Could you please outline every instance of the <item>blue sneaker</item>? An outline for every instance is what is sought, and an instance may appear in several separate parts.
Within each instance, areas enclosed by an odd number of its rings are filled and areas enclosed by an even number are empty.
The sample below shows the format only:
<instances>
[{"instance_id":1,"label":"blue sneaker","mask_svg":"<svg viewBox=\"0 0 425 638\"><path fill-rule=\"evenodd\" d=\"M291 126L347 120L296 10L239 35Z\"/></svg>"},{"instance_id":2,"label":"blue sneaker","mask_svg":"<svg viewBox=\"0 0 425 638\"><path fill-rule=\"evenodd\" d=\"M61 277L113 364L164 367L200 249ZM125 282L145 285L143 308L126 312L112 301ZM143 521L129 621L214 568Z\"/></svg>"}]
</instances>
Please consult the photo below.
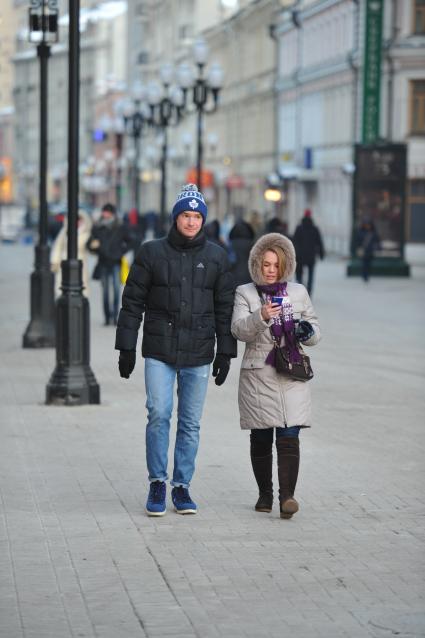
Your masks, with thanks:
<instances>
[{"instance_id":1,"label":"blue sneaker","mask_svg":"<svg viewBox=\"0 0 425 638\"><path fill-rule=\"evenodd\" d=\"M197 505L193 501L190 496L188 489L181 486L172 488L172 499L176 512L180 514L197 514Z\"/></svg>"},{"instance_id":2,"label":"blue sneaker","mask_svg":"<svg viewBox=\"0 0 425 638\"><path fill-rule=\"evenodd\" d=\"M162 481L154 481L150 483L150 488L148 497L146 505L146 513L150 516L161 516L165 515L166 511L166 483Z\"/></svg>"}]
</instances>

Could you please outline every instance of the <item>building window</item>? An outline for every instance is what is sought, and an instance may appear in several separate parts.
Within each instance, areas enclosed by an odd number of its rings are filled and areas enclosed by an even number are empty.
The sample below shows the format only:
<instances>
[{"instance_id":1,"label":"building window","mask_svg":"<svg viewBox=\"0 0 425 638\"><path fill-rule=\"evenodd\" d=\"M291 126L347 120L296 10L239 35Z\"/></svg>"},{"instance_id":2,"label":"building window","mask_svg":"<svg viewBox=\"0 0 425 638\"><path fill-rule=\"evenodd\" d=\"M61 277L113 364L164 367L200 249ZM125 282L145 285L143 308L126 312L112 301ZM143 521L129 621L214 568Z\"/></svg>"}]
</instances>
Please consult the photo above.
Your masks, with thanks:
<instances>
[{"instance_id":1,"label":"building window","mask_svg":"<svg viewBox=\"0 0 425 638\"><path fill-rule=\"evenodd\" d=\"M410 181L410 188L408 208L408 240L412 242L425 242L425 180L415 179Z\"/></svg>"},{"instance_id":2,"label":"building window","mask_svg":"<svg viewBox=\"0 0 425 638\"><path fill-rule=\"evenodd\" d=\"M414 0L414 15L413 34L425 34L425 0Z\"/></svg>"},{"instance_id":3,"label":"building window","mask_svg":"<svg viewBox=\"0 0 425 638\"><path fill-rule=\"evenodd\" d=\"M149 55L148 51L140 51L137 57L137 63L140 65L148 64L149 60Z\"/></svg>"},{"instance_id":4,"label":"building window","mask_svg":"<svg viewBox=\"0 0 425 638\"><path fill-rule=\"evenodd\" d=\"M193 37L193 24L183 24L178 27L178 39L181 40L185 40Z\"/></svg>"},{"instance_id":5,"label":"building window","mask_svg":"<svg viewBox=\"0 0 425 638\"><path fill-rule=\"evenodd\" d=\"M411 115L411 134L425 134L425 80L411 81L411 109L410 107Z\"/></svg>"}]
</instances>

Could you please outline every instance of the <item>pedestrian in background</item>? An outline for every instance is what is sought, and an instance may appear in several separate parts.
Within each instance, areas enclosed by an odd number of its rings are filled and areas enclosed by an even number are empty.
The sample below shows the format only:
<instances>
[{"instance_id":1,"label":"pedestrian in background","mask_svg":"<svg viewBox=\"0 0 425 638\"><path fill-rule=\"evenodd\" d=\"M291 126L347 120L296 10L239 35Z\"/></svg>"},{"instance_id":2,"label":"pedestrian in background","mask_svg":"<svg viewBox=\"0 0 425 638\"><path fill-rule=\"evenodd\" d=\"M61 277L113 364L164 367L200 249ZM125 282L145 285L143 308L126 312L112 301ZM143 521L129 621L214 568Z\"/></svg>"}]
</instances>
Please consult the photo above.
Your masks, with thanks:
<instances>
[{"instance_id":1,"label":"pedestrian in background","mask_svg":"<svg viewBox=\"0 0 425 638\"><path fill-rule=\"evenodd\" d=\"M132 207L124 218L124 223L127 225L128 235L131 241L131 248L133 252L133 260L137 253L144 238L143 221L139 213L135 207Z\"/></svg>"},{"instance_id":2,"label":"pedestrian in background","mask_svg":"<svg viewBox=\"0 0 425 638\"><path fill-rule=\"evenodd\" d=\"M254 509L260 512L272 511L273 495L272 471L273 461L273 440L275 435L278 469L280 512L281 518L289 518L300 509L294 496L298 475L300 455L299 444L299 429L311 427L311 396L308 382L297 381L276 372L274 339L286 346L291 363L298 361L300 345L313 346L321 339L318 321L308 293L304 286L288 281L294 274L296 262L293 243L287 238L275 232L263 236L256 242L250 253L249 266L252 282L237 288L232 320L232 332L235 337L246 344L240 372L238 397L241 428L250 430L250 452L252 467L259 491L259 497ZM272 297L280 298L281 304L274 303Z\"/></svg>"},{"instance_id":3,"label":"pedestrian in background","mask_svg":"<svg viewBox=\"0 0 425 638\"><path fill-rule=\"evenodd\" d=\"M90 217L83 209L78 210L77 235L77 249L78 259L82 261L83 295L89 296L89 281L87 260L88 256L88 251L86 245L92 229L92 223ZM55 293L57 297L60 294L62 278L61 262L67 259L68 218L65 216L62 227L52 245L50 255L51 269L55 274Z\"/></svg>"},{"instance_id":4,"label":"pedestrian in background","mask_svg":"<svg viewBox=\"0 0 425 638\"><path fill-rule=\"evenodd\" d=\"M277 217L273 217L266 223L266 233L279 233L283 235L288 236L288 230L287 223L283 221Z\"/></svg>"},{"instance_id":5,"label":"pedestrian in background","mask_svg":"<svg viewBox=\"0 0 425 638\"><path fill-rule=\"evenodd\" d=\"M121 377L128 378L135 367L138 330L144 316L142 354L145 359L145 383L148 418L146 430L146 457L150 486L146 507L147 515L160 517L166 513L166 489L170 424L172 414L174 385L177 378L177 425L171 495L176 512L180 514L195 514L198 508L189 493L199 442L200 421L207 389L210 365L214 359L212 373L218 386L225 382L230 366L230 359L236 356L236 342L230 330L234 293L234 286L225 250L206 239L203 227L207 214L207 207L203 197L194 184L187 184L178 196L172 211L173 223L167 237L146 242L142 246L131 268L124 291L116 336L116 349L120 350L119 367Z\"/></svg>"},{"instance_id":6,"label":"pedestrian in background","mask_svg":"<svg viewBox=\"0 0 425 638\"><path fill-rule=\"evenodd\" d=\"M221 237L220 230L220 224L218 220L214 220L209 223L204 225L204 230L207 240L220 246L225 249L227 247Z\"/></svg>"},{"instance_id":7,"label":"pedestrian in background","mask_svg":"<svg viewBox=\"0 0 425 638\"><path fill-rule=\"evenodd\" d=\"M248 217L248 222L253 230L254 234L254 238L256 239L263 234L264 225L263 218L257 210L252 210Z\"/></svg>"},{"instance_id":8,"label":"pedestrian in background","mask_svg":"<svg viewBox=\"0 0 425 638\"><path fill-rule=\"evenodd\" d=\"M229 234L229 244L228 249L231 256L232 272L236 286L242 285L251 281L248 265L248 260L250 251L254 242L254 232L250 224L240 219L233 227Z\"/></svg>"},{"instance_id":9,"label":"pedestrian in background","mask_svg":"<svg viewBox=\"0 0 425 638\"><path fill-rule=\"evenodd\" d=\"M308 294L312 295L314 278L314 272L317 255L323 260L325 256L325 251L320 231L314 223L312 219L312 213L310 209L306 209L302 220L296 229L293 238L296 254L296 278L298 283L303 283L304 268L306 267L308 272L307 285Z\"/></svg>"},{"instance_id":10,"label":"pedestrian in background","mask_svg":"<svg viewBox=\"0 0 425 638\"><path fill-rule=\"evenodd\" d=\"M356 240L357 250L357 254L362 263L362 277L365 282L369 281L372 263L375 255L375 251L380 249L380 239L375 227L373 221L366 217L362 222L358 231Z\"/></svg>"},{"instance_id":11,"label":"pedestrian in background","mask_svg":"<svg viewBox=\"0 0 425 638\"><path fill-rule=\"evenodd\" d=\"M117 324L121 281L120 280L121 260L131 247L132 239L127 229L118 218L114 204L107 203L102 207L100 219L93 227L92 232L87 242L87 248L98 257L94 278L101 280L104 317L104 325Z\"/></svg>"}]
</instances>

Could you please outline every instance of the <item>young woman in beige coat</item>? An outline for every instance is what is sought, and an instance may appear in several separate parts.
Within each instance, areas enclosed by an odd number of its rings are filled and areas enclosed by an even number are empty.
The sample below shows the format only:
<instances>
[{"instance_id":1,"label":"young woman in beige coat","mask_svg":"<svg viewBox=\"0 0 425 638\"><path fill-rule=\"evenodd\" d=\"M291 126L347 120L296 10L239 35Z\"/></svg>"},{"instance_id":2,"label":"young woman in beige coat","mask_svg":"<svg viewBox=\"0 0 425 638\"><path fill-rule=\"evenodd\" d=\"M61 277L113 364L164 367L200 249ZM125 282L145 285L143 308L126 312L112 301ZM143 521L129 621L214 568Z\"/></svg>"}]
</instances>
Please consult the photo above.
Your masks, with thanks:
<instances>
[{"instance_id":1,"label":"young woman in beige coat","mask_svg":"<svg viewBox=\"0 0 425 638\"><path fill-rule=\"evenodd\" d=\"M289 239L279 233L270 233L260 238L251 250L248 264L252 282L238 287L236 293L232 321L232 334L246 345L240 372L238 396L241 428L250 430L250 449L252 466L259 490L259 498L255 506L256 511L268 512L272 510L273 496L272 473L272 448L275 431L278 468L280 511L281 518L290 518L300 508L294 497L299 465L299 430L311 426L311 402L309 382L293 380L276 372L273 335L287 349L291 362L297 361L301 347L315 345L320 339L319 324L307 290L303 285L287 281L294 275L296 264L294 246ZM272 297L279 297L279 303L272 302Z\"/></svg>"},{"instance_id":2,"label":"young woman in beige coat","mask_svg":"<svg viewBox=\"0 0 425 638\"><path fill-rule=\"evenodd\" d=\"M90 236L92 225L91 218L84 210L80 209L78 213L78 231L77 235L78 251L78 257L82 262L83 294L88 298L89 288L89 281L87 260L88 256L88 251L86 244ZM65 218L64 223L52 246L50 255L51 269L55 274L55 296L61 295L61 280L62 276L61 265L62 260L67 260L67 255L68 227L67 218Z\"/></svg>"}]
</instances>

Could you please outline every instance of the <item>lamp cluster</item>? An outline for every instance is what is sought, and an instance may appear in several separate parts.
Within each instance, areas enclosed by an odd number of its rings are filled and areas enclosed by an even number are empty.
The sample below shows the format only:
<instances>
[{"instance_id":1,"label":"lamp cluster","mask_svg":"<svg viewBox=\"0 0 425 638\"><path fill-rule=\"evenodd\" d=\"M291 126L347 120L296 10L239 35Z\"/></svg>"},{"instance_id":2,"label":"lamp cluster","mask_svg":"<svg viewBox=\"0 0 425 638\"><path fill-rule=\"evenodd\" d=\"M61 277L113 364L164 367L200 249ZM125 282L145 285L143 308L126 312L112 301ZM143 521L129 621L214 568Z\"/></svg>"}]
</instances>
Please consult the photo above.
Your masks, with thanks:
<instances>
[{"instance_id":1,"label":"lamp cluster","mask_svg":"<svg viewBox=\"0 0 425 638\"><path fill-rule=\"evenodd\" d=\"M193 46L193 63L184 62L176 68L170 63L166 63L161 66L158 80L151 81L146 86L140 82L135 83L129 96L118 101L115 106L115 119L103 118L99 126L106 132L113 132L118 136L125 135L134 140L133 165L133 196L135 208L139 209L139 180L140 140L151 128L161 132L162 147L161 170L161 193L160 212L163 223L166 215L166 195L167 128L178 124L186 114L197 113L198 117L197 169L198 175L198 186L202 186L201 181L201 169L203 149L202 134L202 114L214 112L218 106L218 100L223 81L223 71L219 64L213 63L207 69L208 47L204 40L198 39Z\"/></svg>"},{"instance_id":2,"label":"lamp cluster","mask_svg":"<svg viewBox=\"0 0 425 638\"><path fill-rule=\"evenodd\" d=\"M36 43L53 43L58 41L58 0L31 0L29 11L29 41Z\"/></svg>"}]
</instances>

